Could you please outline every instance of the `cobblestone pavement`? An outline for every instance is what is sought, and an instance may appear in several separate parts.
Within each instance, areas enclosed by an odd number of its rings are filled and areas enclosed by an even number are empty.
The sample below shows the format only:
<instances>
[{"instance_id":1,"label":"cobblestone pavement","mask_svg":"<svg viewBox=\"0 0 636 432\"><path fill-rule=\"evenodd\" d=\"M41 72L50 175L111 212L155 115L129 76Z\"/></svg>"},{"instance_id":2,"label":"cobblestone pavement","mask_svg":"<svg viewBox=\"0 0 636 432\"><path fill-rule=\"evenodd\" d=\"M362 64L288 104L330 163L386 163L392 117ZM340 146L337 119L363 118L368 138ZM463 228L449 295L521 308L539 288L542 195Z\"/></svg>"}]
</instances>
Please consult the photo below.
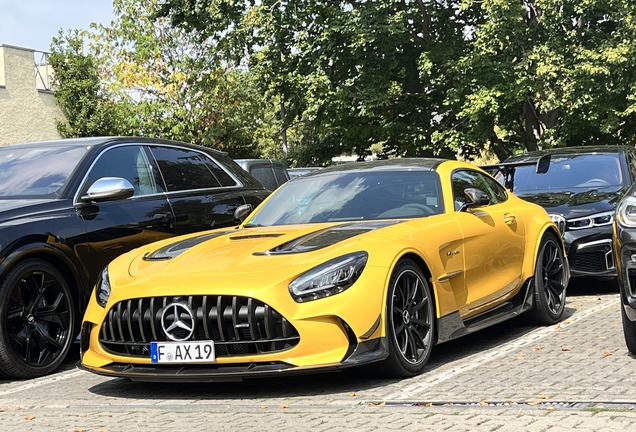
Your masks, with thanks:
<instances>
[{"instance_id":1,"label":"cobblestone pavement","mask_svg":"<svg viewBox=\"0 0 636 432\"><path fill-rule=\"evenodd\" d=\"M160 384L137 383L97 376L74 368L75 357L59 372L48 377L25 381L0 381L0 430L43 431L212 430L367 430L382 429L460 431L621 431L636 430L636 359L628 354L623 338L618 295L610 285L588 281L569 290L565 319L558 325L540 328L527 326L521 321L506 323L436 347L425 374L406 380L380 380L357 370L332 374L253 380L240 383Z\"/></svg>"}]
</instances>

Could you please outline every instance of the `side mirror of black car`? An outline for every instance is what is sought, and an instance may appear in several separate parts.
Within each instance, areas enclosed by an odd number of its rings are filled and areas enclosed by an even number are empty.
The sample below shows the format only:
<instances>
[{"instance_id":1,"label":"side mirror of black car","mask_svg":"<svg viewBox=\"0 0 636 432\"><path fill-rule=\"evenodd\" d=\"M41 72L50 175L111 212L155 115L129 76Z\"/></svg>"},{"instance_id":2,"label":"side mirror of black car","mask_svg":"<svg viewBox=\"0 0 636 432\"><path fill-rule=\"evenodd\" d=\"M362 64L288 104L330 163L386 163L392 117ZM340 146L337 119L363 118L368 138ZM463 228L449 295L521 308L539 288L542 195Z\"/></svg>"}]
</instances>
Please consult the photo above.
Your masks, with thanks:
<instances>
[{"instance_id":1,"label":"side mirror of black car","mask_svg":"<svg viewBox=\"0 0 636 432\"><path fill-rule=\"evenodd\" d=\"M471 208L485 206L490 204L490 200L486 194L482 191L478 189L474 188L466 188L463 193L466 195L467 199L466 203L461 207L460 211L466 211Z\"/></svg>"},{"instance_id":2,"label":"side mirror of black car","mask_svg":"<svg viewBox=\"0 0 636 432\"><path fill-rule=\"evenodd\" d=\"M551 155L548 154L548 155L541 156L537 162L536 169L536 173L539 174L544 174L548 172L550 166L551 160Z\"/></svg>"},{"instance_id":3,"label":"side mirror of black car","mask_svg":"<svg viewBox=\"0 0 636 432\"><path fill-rule=\"evenodd\" d=\"M242 223L252 211L254 207L250 204L245 204L240 206L235 210L234 215L235 222Z\"/></svg>"},{"instance_id":4,"label":"side mirror of black car","mask_svg":"<svg viewBox=\"0 0 636 432\"><path fill-rule=\"evenodd\" d=\"M126 199L133 196L135 190L131 183L126 179L118 177L104 177L95 181L89 188L85 195L80 198L80 200L87 203L94 202L99 202L121 200Z\"/></svg>"}]
</instances>

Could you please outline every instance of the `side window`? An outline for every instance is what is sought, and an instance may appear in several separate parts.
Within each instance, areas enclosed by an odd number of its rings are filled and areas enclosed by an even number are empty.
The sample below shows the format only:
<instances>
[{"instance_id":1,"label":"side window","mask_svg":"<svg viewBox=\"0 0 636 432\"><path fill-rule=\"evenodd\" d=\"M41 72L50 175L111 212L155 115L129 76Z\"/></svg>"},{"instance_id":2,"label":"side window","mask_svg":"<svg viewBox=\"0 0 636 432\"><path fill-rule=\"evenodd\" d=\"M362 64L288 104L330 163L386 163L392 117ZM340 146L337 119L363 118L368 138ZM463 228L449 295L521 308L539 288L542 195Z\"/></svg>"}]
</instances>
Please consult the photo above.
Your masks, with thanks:
<instances>
[{"instance_id":1,"label":"side window","mask_svg":"<svg viewBox=\"0 0 636 432\"><path fill-rule=\"evenodd\" d=\"M159 146L153 146L151 149L163 176L168 192L219 187L220 183L212 173L206 162L209 158L204 158L199 152L181 148L174 148Z\"/></svg>"},{"instance_id":2,"label":"side window","mask_svg":"<svg viewBox=\"0 0 636 432\"><path fill-rule=\"evenodd\" d=\"M452 180L452 185L455 209L457 211L467 202L467 198L464 192L466 188L476 188L486 193L490 200L491 204L495 204L503 202L507 200L507 194L504 188L497 182L491 178L477 171L462 170L453 173Z\"/></svg>"},{"instance_id":3,"label":"side window","mask_svg":"<svg viewBox=\"0 0 636 432\"><path fill-rule=\"evenodd\" d=\"M237 182L222 168L220 164L213 160L208 158L204 158L204 160L209 169L213 174L219 182L221 186L228 187L233 186L237 186Z\"/></svg>"},{"instance_id":4,"label":"side window","mask_svg":"<svg viewBox=\"0 0 636 432\"><path fill-rule=\"evenodd\" d=\"M135 188L134 196L145 195L163 192L163 188L151 164L147 153L143 146L133 145L127 145L106 150L95 162L88 175L88 179L82 190L83 194L97 180L103 177L119 177L124 178L130 182Z\"/></svg>"},{"instance_id":5,"label":"side window","mask_svg":"<svg viewBox=\"0 0 636 432\"><path fill-rule=\"evenodd\" d=\"M257 166L259 165L250 167L250 174L255 178L267 189L271 191L275 190L277 188L276 179L272 170L270 166Z\"/></svg>"},{"instance_id":6,"label":"side window","mask_svg":"<svg viewBox=\"0 0 636 432\"><path fill-rule=\"evenodd\" d=\"M628 152L628 163L631 176L632 182L636 181L636 155L630 152Z\"/></svg>"},{"instance_id":7,"label":"side window","mask_svg":"<svg viewBox=\"0 0 636 432\"><path fill-rule=\"evenodd\" d=\"M273 166L274 173L278 184L279 186L286 182L288 178L285 174L284 168L275 166Z\"/></svg>"}]
</instances>

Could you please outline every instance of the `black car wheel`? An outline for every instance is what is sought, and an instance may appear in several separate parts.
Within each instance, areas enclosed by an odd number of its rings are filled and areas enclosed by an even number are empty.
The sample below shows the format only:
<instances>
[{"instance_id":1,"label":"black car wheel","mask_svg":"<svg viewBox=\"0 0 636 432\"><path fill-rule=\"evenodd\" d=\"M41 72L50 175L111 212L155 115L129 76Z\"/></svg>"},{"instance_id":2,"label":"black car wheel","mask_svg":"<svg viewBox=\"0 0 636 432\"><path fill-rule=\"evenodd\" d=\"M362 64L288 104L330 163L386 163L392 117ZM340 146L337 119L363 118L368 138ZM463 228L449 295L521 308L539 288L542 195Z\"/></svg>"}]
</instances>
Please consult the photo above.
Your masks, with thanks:
<instances>
[{"instance_id":1,"label":"black car wheel","mask_svg":"<svg viewBox=\"0 0 636 432\"><path fill-rule=\"evenodd\" d=\"M45 375L53 371L61 364L69 350L74 335L75 315L70 291L66 281L59 271L44 261L31 259L20 262L8 272L0 284L0 371L12 378L31 378Z\"/></svg>"},{"instance_id":2,"label":"black car wheel","mask_svg":"<svg viewBox=\"0 0 636 432\"><path fill-rule=\"evenodd\" d=\"M621 303L621 311L625 342L628 349L631 354L636 355L636 323L629 320L625 311L625 306Z\"/></svg>"},{"instance_id":3,"label":"black car wheel","mask_svg":"<svg viewBox=\"0 0 636 432\"><path fill-rule=\"evenodd\" d=\"M404 260L398 263L393 273L390 282L387 300L386 323L386 331L389 348L389 357L379 365L385 375L396 377L407 377L416 375L422 372L430 356L434 339L434 302L428 282L419 267L413 262L409 260Z\"/></svg>"},{"instance_id":4,"label":"black car wheel","mask_svg":"<svg viewBox=\"0 0 636 432\"><path fill-rule=\"evenodd\" d=\"M534 281L534 307L531 312L532 317L535 322L540 325L549 325L557 323L562 317L565 308L566 288L565 283L566 279L564 261L565 260L560 241L551 233L546 233L543 238L540 245L535 268Z\"/></svg>"}]
</instances>

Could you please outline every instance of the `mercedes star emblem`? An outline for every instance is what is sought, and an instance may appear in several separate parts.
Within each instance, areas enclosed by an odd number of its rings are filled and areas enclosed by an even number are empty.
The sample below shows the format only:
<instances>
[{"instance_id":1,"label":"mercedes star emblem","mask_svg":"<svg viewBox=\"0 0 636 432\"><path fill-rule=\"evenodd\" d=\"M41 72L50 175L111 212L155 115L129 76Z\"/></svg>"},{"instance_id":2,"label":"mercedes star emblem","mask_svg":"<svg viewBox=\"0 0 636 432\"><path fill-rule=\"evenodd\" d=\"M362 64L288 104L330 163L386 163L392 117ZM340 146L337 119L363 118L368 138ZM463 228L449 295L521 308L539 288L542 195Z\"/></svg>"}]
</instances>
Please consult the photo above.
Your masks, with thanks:
<instances>
[{"instance_id":1,"label":"mercedes star emblem","mask_svg":"<svg viewBox=\"0 0 636 432\"><path fill-rule=\"evenodd\" d=\"M184 303L170 303L164 310L161 317L161 323L164 332L169 339L175 341L184 341L189 339L194 333L194 315L191 309Z\"/></svg>"}]
</instances>

